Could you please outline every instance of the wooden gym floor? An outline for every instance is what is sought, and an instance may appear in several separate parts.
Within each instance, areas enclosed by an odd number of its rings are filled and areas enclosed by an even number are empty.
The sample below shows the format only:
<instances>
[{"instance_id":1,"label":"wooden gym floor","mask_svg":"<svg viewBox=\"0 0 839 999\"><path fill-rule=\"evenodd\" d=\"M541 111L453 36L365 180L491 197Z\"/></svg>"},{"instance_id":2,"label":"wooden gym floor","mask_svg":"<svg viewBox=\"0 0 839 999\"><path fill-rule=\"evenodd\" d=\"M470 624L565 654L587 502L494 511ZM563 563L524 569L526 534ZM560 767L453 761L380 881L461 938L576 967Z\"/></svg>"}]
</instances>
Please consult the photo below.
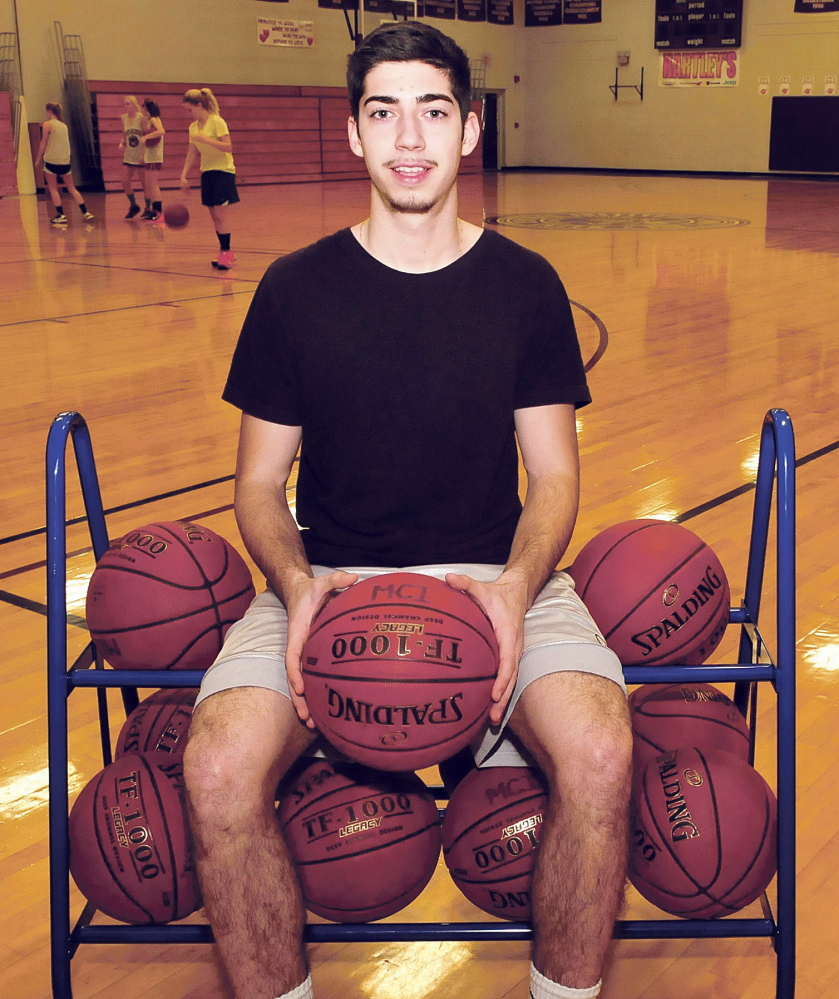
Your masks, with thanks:
<instances>
[{"instance_id":1,"label":"wooden gym floor","mask_svg":"<svg viewBox=\"0 0 839 999\"><path fill-rule=\"evenodd\" d=\"M579 415L584 488L578 525L567 560L597 531L616 521L646 516L670 518L709 504L687 524L714 547L728 570L734 603L742 593L752 495L725 496L753 478L762 416L773 405L790 410L798 448L799 930L798 997L833 999L839 974L835 901L839 891L839 634L839 535L835 521L839 444L839 183L826 181L550 173L471 176L461 183L463 217L538 216L538 228L499 227L506 235L547 255L567 283L596 401ZM256 283L269 261L366 215L365 182L244 188L233 226L237 264L227 275L211 270L215 242L209 219L191 195L192 223L180 232L123 221L126 202L122 195L89 196L97 221L85 226L71 204L65 232L49 227L47 205L30 198L0 200L4 261L0 274L2 465L0 540L0 612L5 647L0 669L0 974L12 999L49 997L45 679L43 449L50 420L61 410L79 410L90 425L104 499L112 537L154 519L196 518L239 542L230 508L238 415L219 400L231 351ZM320 945L311 951L318 996L346 999L523 999L527 996L525 944ZM768 941L618 942L606 978L603 999L769 999L774 995L774 962ZM72 964L76 999L211 999L225 995L207 946L83 946ZM70 783L74 794L99 768L93 694L80 690L71 698ZM481 918L449 884L442 866L428 890L397 920ZM82 616L91 561L84 526L68 530L71 613ZM757 765L773 782L773 695L763 693ZM658 912L629 890L626 916L654 918ZM68 516L83 512L72 474ZM85 644L83 627L68 626L73 652ZM717 661L732 659L735 638L730 628ZM764 606L771 621L771 581Z\"/></svg>"}]
</instances>

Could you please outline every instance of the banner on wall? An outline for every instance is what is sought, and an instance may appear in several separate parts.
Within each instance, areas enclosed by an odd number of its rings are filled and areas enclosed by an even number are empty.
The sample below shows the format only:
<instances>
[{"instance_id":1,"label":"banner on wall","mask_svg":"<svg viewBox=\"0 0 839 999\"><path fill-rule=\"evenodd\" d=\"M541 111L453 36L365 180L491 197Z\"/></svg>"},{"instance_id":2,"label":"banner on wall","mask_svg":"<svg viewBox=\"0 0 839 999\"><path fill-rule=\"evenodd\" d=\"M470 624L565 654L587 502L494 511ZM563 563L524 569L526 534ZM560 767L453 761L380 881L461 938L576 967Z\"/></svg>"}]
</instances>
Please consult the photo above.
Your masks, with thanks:
<instances>
[{"instance_id":1,"label":"banner on wall","mask_svg":"<svg viewBox=\"0 0 839 999\"><path fill-rule=\"evenodd\" d=\"M415 4L414 0L364 0L363 7L366 12L390 15L386 20L397 19L414 19L422 16L422 3ZM358 0L353 0L350 6L354 10ZM343 9L339 1L336 9Z\"/></svg>"},{"instance_id":2,"label":"banner on wall","mask_svg":"<svg viewBox=\"0 0 839 999\"><path fill-rule=\"evenodd\" d=\"M441 19L456 19L456 0L425 0L424 11L426 17L431 17Z\"/></svg>"},{"instance_id":3,"label":"banner on wall","mask_svg":"<svg viewBox=\"0 0 839 999\"><path fill-rule=\"evenodd\" d=\"M474 22L483 22L487 20L486 0L457 0L457 16L459 20Z\"/></svg>"},{"instance_id":4,"label":"banner on wall","mask_svg":"<svg viewBox=\"0 0 839 999\"><path fill-rule=\"evenodd\" d=\"M718 51L697 51L665 52L661 54L661 62L659 86L672 87L719 86L733 86L739 83L739 54L737 50L722 50Z\"/></svg>"},{"instance_id":5,"label":"banner on wall","mask_svg":"<svg viewBox=\"0 0 839 999\"><path fill-rule=\"evenodd\" d=\"M795 0L794 13L818 13L839 12L839 0Z\"/></svg>"},{"instance_id":6,"label":"banner on wall","mask_svg":"<svg viewBox=\"0 0 839 999\"><path fill-rule=\"evenodd\" d=\"M564 0L563 7L563 20L565 24L585 24L600 23L602 19L602 0Z\"/></svg>"},{"instance_id":7,"label":"banner on wall","mask_svg":"<svg viewBox=\"0 0 839 999\"><path fill-rule=\"evenodd\" d=\"M553 26L562 24L562 0L525 0L525 26Z\"/></svg>"},{"instance_id":8,"label":"banner on wall","mask_svg":"<svg viewBox=\"0 0 839 999\"><path fill-rule=\"evenodd\" d=\"M304 21L257 18L257 41L259 45L274 47L277 46L307 48L314 44L314 30L313 21Z\"/></svg>"},{"instance_id":9,"label":"banner on wall","mask_svg":"<svg viewBox=\"0 0 839 999\"><path fill-rule=\"evenodd\" d=\"M487 0L487 19L488 23L499 25L514 25L514 17L513 0Z\"/></svg>"}]
</instances>

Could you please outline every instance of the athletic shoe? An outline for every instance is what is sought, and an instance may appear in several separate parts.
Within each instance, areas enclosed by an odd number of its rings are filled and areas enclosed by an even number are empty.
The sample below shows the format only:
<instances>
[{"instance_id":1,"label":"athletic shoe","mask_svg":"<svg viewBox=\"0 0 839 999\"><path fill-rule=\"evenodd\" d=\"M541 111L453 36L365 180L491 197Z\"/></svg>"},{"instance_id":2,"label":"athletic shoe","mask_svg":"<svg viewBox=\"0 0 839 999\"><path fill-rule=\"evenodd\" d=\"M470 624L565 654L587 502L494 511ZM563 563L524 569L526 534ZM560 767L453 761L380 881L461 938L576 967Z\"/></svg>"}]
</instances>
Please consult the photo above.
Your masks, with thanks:
<instances>
[{"instance_id":1,"label":"athletic shoe","mask_svg":"<svg viewBox=\"0 0 839 999\"><path fill-rule=\"evenodd\" d=\"M153 222L158 221L161 217L160 213L152 210L148 213L147 220Z\"/></svg>"},{"instance_id":2,"label":"athletic shoe","mask_svg":"<svg viewBox=\"0 0 839 999\"><path fill-rule=\"evenodd\" d=\"M212 262L214 267L220 270L229 270L236 258L232 250L220 251L216 260Z\"/></svg>"},{"instance_id":3,"label":"athletic shoe","mask_svg":"<svg viewBox=\"0 0 839 999\"><path fill-rule=\"evenodd\" d=\"M141 210L139 205L132 204L129 209L125 216L125 220L130 220L134 218L139 214Z\"/></svg>"},{"instance_id":4,"label":"athletic shoe","mask_svg":"<svg viewBox=\"0 0 839 999\"><path fill-rule=\"evenodd\" d=\"M68 220L64 213L57 215L50 219L50 224L54 225L58 225L67 224Z\"/></svg>"},{"instance_id":5,"label":"athletic shoe","mask_svg":"<svg viewBox=\"0 0 839 999\"><path fill-rule=\"evenodd\" d=\"M148 209L145 209L140 216L140 219L145 221L152 220L154 217L152 212Z\"/></svg>"},{"instance_id":6,"label":"athletic shoe","mask_svg":"<svg viewBox=\"0 0 839 999\"><path fill-rule=\"evenodd\" d=\"M95 219L95 216L91 212L87 211L82 216L83 220L87 221L91 221Z\"/></svg>"}]
</instances>

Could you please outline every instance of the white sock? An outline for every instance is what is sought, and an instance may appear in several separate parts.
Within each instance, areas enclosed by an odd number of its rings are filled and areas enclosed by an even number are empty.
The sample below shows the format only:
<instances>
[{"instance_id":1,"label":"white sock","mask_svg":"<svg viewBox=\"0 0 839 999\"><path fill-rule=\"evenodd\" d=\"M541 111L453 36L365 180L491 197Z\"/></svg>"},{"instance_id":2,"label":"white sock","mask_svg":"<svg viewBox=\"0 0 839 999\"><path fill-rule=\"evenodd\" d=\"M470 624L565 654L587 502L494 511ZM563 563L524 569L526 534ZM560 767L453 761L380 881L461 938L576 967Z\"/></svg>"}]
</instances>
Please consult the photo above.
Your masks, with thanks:
<instances>
[{"instance_id":1,"label":"white sock","mask_svg":"<svg viewBox=\"0 0 839 999\"><path fill-rule=\"evenodd\" d=\"M570 988L554 982L542 975L531 962L530 985L530 993L531 999L594 999L600 994L602 980L597 982L594 986L581 989Z\"/></svg>"},{"instance_id":2,"label":"white sock","mask_svg":"<svg viewBox=\"0 0 839 999\"><path fill-rule=\"evenodd\" d=\"M311 975L308 975L305 981L301 985L288 992L277 998L279 999L313 999L313 992Z\"/></svg>"}]
</instances>

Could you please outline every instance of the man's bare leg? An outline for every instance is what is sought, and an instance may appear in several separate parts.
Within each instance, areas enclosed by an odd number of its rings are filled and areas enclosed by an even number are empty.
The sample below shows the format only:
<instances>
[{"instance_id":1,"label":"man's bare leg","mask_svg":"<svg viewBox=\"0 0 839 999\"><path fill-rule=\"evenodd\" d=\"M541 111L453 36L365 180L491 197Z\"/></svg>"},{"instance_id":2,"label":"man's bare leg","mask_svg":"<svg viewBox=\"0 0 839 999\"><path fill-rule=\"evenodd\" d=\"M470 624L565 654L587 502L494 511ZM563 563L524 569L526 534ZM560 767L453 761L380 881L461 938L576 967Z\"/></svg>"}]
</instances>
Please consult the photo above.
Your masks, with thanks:
<instances>
[{"instance_id":1,"label":"man's bare leg","mask_svg":"<svg viewBox=\"0 0 839 999\"><path fill-rule=\"evenodd\" d=\"M512 728L540 765L549 782L550 805L542 833L532 889L532 916L534 927L533 964L542 975L569 988L587 989L599 982L615 919L621 909L626 875L628 808L631 785L632 738L626 698L618 686L606 678L566 671L543 677L526 687L512 716Z\"/></svg>"},{"instance_id":2,"label":"man's bare leg","mask_svg":"<svg viewBox=\"0 0 839 999\"><path fill-rule=\"evenodd\" d=\"M273 810L277 783L314 738L300 722L289 699L276 691L252 686L216 693L199 704L192 720L184 764L199 879L222 965L238 999L274 999L299 986L309 974L302 939L305 915L296 876Z\"/></svg>"}]
</instances>

